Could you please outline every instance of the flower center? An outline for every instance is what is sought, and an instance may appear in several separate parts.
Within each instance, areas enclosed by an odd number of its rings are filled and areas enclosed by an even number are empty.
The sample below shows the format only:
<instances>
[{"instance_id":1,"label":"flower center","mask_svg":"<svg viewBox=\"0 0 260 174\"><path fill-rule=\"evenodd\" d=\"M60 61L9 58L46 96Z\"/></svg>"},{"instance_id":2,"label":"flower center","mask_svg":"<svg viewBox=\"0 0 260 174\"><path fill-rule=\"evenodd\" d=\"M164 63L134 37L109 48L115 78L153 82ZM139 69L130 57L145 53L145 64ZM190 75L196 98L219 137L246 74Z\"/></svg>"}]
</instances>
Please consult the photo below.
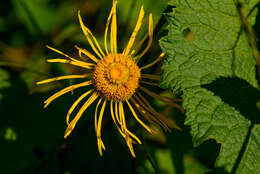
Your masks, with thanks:
<instances>
[{"instance_id":1,"label":"flower center","mask_svg":"<svg viewBox=\"0 0 260 174\"><path fill-rule=\"evenodd\" d=\"M101 95L110 100L122 101L127 99L131 97L135 92L138 87L139 83L139 80L141 76L140 69L132 59L131 57L126 56L122 54L120 54L112 55L112 54L105 57L100 61L97 64L93 73L93 83L96 89Z\"/></svg>"}]
</instances>

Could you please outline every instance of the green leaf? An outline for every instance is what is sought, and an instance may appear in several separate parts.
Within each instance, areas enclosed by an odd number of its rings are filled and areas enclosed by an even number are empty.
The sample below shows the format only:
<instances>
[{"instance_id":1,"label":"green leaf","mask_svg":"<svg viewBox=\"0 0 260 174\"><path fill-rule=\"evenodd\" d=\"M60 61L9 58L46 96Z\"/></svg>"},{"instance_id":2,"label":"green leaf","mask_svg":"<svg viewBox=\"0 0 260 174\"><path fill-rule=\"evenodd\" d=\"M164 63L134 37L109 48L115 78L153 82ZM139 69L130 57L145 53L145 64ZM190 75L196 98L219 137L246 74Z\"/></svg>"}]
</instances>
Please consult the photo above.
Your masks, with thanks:
<instances>
[{"instance_id":1,"label":"green leaf","mask_svg":"<svg viewBox=\"0 0 260 174\"><path fill-rule=\"evenodd\" d=\"M185 90L183 96L184 99L183 106L186 110L187 117L185 123L191 126L191 134L193 138L193 142L195 146L199 145L203 142L209 139L215 139L217 142L222 144L221 151L216 162L216 166L219 167L225 166L228 171L231 171L233 166L235 163L247 134L250 122L246 119L237 111L233 108L223 102L220 97L214 96L213 93L205 89L199 87L196 87Z\"/></svg>"},{"instance_id":2,"label":"green leaf","mask_svg":"<svg viewBox=\"0 0 260 174\"><path fill-rule=\"evenodd\" d=\"M260 125L256 125L252 130L250 139L243 157L239 165L236 173L241 174L245 174L249 173L254 174L260 173Z\"/></svg>"},{"instance_id":3,"label":"green leaf","mask_svg":"<svg viewBox=\"0 0 260 174\"><path fill-rule=\"evenodd\" d=\"M237 6L237 1L229 0L202 0L198 1L194 0L172 0L171 5L175 6L172 13L167 14L168 24L168 35L160 40L160 44L167 57L163 65L163 76L161 82L161 87L171 89L176 93L183 92L183 106L186 111L187 118L185 123L191 126L191 134L193 138L193 144L196 146L209 139L214 139L217 143L221 143L221 149L219 155L215 163L216 167L224 167L226 171L231 172L238 159L240 153L247 136L250 124L249 120L231 105L226 103L218 96L212 92L200 86L209 84L221 77L237 77L244 80L254 87L258 87L255 75L255 62L253 57L251 48L248 43L246 34L243 30L239 12ZM247 16L250 23L254 23L257 9L255 8L259 0L242 1Z\"/></svg>"},{"instance_id":4,"label":"green leaf","mask_svg":"<svg viewBox=\"0 0 260 174\"><path fill-rule=\"evenodd\" d=\"M47 4L47 1L43 0L36 0L38 1L30 0L12 0L13 5L16 13L19 18L30 32L30 33L35 35L37 34L41 34L40 32L46 33L54 29L58 24L56 24L60 22L57 16L55 9L51 6Z\"/></svg>"},{"instance_id":5,"label":"green leaf","mask_svg":"<svg viewBox=\"0 0 260 174\"><path fill-rule=\"evenodd\" d=\"M168 27L169 31L168 36L161 39L161 46L164 52L170 57L164 63L163 67L164 73L161 85L162 87L172 89L176 92L193 86L197 86L210 83L220 76L229 77L235 76L244 79L254 86L258 86L255 77L255 63L251 49L248 44L246 38L245 33L241 31L241 21L235 5L232 0L225 0L225 3L219 0L210 1L178 1L173 4L177 6L173 13L168 15L169 26ZM195 39L193 42L185 38L187 31L191 32Z\"/></svg>"}]
</instances>

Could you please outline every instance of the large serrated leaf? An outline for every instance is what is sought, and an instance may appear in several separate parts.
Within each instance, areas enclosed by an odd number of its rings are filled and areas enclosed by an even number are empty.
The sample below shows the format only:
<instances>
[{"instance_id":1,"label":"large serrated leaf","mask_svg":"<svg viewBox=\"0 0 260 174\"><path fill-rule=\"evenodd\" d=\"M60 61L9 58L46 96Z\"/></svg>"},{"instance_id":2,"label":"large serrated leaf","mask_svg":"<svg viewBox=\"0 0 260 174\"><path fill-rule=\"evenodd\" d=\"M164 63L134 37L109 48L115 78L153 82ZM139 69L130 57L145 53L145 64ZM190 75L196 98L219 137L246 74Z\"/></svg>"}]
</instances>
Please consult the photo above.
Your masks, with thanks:
<instances>
[{"instance_id":1,"label":"large serrated leaf","mask_svg":"<svg viewBox=\"0 0 260 174\"><path fill-rule=\"evenodd\" d=\"M254 86L257 86L255 75L255 63L251 49L248 44L245 33L242 30L242 25L239 14L233 0L226 0L225 4L222 0L200 1L188 0L190 1L178 1L173 4L177 7L172 14L168 15L169 26L168 27L169 31L168 36L161 39L161 46L163 50L170 58L166 60L163 66L164 73L161 85L166 88L170 88L176 91L182 90L193 86L197 86L210 83L220 76L226 77L230 77L234 76L239 77L247 81ZM186 31L190 31L194 37L194 41L188 40L186 38Z\"/></svg>"},{"instance_id":2,"label":"large serrated leaf","mask_svg":"<svg viewBox=\"0 0 260 174\"><path fill-rule=\"evenodd\" d=\"M245 152L243 157L239 165L236 173L239 174L248 174L246 173L255 174L260 173L260 125L256 125L252 130L251 136Z\"/></svg>"},{"instance_id":3,"label":"large serrated leaf","mask_svg":"<svg viewBox=\"0 0 260 174\"><path fill-rule=\"evenodd\" d=\"M218 158L216 162L216 166L219 167L225 166L228 171L231 171L233 166L235 163L240 151L242 147L247 134L250 122L246 119L237 111L233 108L223 102L220 98L216 96L211 92L205 89L198 87L185 90L183 96L184 100L183 105L187 112L186 124L191 125L191 133L193 138L193 142L196 147L206 140L211 139L215 139L217 142L222 144L220 153Z\"/></svg>"},{"instance_id":4,"label":"large serrated leaf","mask_svg":"<svg viewBox=\"0 0 260 174\"><path fill-rule=\"evenodd\" d=\"M160 40L161 47L168 57L164 62L163 67L164 72L161 82L161 86L165 88L171 89L175 92L183 92L183 106L187 113L186 124L190 125L194 145L197 146L209 139L214 139L223 146L216 162L216 167L223 167L230 173L237 161L247 135L250 123L241 113L210 91L202 88L201 85L209 84L221 77L237 77L246 81L252 86L257 87L257 83L255 75L255 62L253 57L251 48L248 43L247 37L244 31L237 5L238 1L228 0L172 0L170 4L175 6L172 13L167 14L168 24L168 35ZM246 1L241 1L250 24L254 24L257 9L255 8L259 0L248 0Z\"/></svg>"}]
</instances>

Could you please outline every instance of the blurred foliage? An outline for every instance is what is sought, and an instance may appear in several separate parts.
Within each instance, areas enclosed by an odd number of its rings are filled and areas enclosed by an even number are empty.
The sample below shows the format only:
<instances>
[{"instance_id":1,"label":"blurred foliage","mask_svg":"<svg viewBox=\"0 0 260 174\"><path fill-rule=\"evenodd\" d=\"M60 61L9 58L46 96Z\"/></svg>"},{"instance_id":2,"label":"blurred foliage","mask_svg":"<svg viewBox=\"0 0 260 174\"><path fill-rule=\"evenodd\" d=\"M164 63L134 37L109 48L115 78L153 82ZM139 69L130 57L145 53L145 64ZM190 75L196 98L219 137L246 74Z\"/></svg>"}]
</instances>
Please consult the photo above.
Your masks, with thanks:
<instances>
[{"instance_id":1,"label":"blurred foliage","mask_svg":"<svg viewBox=\"0 0 260 174\"><path fill-rule=\"evenodd\" d=\"M111 8L112 0L69 0L65 1L57 0L13 0L1 2L0 10L0 135L0 159L1 173L6 174L58 174L102 173L125 174L199 174L209 172L225 172L220 168L215 168L214 164L221 146L212 140L204 142L194 149L189 127L184 125L185 114L169 107L158 101L153 101L153 106L171 119L175 120L183 131L172 130L172 132L154 136L149 134L142 129L136 128L136 123L129 119L129 125L132 129L136 129L136 133L142 137L143 145L135 145L137 158L133 159L121 137L112 123L109 114L104 118L103 138L107 148L102 158L98 153L93 123L94 107L89 108L88 114L84 114L77 127L70 137L66 141L62 137L66 126L65 119L66 112L74 100L81 94L82 90L75 91L73 95L65 95L56 101L46 109L43 109L43 100L59 89L70 84L70 81L61 82L42 86L36 86L35 82L46 78L73 73L82 72L82 70L70 66L46 63L46 58L56 58L54 53L46 49L45 45L53 46L71 55L76 56L75 44L91 50L79 26L76 11L80 10L86 25L93 31L99 42L103 44L104 31L107 17ZM164 18L164 13L169 0L119 0L118 9L118 25L119 50L123 49L135 25L141 5L145 7L145 17L144 26L138 38L142 38L147 30L149 12L153 14L155 25ZM166 34L166 25L160 25L160 31L156 33L153 47L142 62L145 62L159 55L161 51L157 41L159 37ZM255 146L256 140L252 136L246 154L252 153L251 147ZM150 71L161 74L160 65ZM157 93L169 96L169 93L158 90ZM255 127L254 135L259 135L259 129ZM187 39L194 40L193 35L187 35ZM242 160L246 162L250 160L245 156ZM259 23L257 18L256 23L258 28ZM243 166L239 166L241 171Z\"/></svg>"}]
</instances>

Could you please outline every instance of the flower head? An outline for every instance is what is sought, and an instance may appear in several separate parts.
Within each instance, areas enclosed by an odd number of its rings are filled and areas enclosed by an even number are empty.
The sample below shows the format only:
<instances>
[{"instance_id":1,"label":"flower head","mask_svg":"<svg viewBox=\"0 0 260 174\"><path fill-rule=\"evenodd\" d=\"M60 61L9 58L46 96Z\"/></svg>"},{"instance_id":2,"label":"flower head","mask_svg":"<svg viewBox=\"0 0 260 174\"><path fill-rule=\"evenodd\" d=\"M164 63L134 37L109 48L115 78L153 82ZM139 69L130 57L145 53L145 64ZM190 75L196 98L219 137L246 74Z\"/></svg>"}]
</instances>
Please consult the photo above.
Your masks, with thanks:
<instances>
[{"instance_id":1,"label":"flower head","mask_svg":"<svg viewBox=\"0 0 260 174\"><path fill-rule=\"evenodd\" d=\"M62 55L68 59L51 59L47 62L55 62L69 64L90 70L92 72L86 74L62 76L49 79L38 82L37 84L42 84L65 79L87 79L84 82L67 87L56 93L50 97L44 102L46 107L54 100L64 94L81 87L92 86L92 88L81 95L73 104L70 108L66 116L67 128L63 137L65 138L70 135L76 124L87 108L97 100L94 119L94 123L99 153L102 155L102 150L105 150L105 146L101 138L101 128L103 116L106 108L110 110L112 119L118 130L125 140L133 157L135 157L133 143L141 143L140 139L127 128L124 104L128 107L136 121L142 125L149 133L155 133L138 115L138 112L145 120L159 128L160 124L166 131L169 130L169 125L165 118L160 113L156 112L142 94L141 91L155 98L163 101L173 106L179 106L172 102L171 98L162 97L152 92L141 85L141 83L154 86L158 84L153 82L160 79L158 75L142 74L141 71L152 66L160 60L164 56L163 52L154 62L139 68L137 64L140 59L150 48L153 38L153 23L152 14L149 15L149 20L148 33L149 39L146 47L142 52L138 51L144 41L142 40L133 48L137 34L140 29L144 15L144 10L142 6L136 25L128 43L122 53L118 53L117 44L117 28L116 9L117 1L114 1L111 11L107 20L104 37L104 52L101 48L97 40L88 28L84 25L79 11L78 16L80 24L85 36L96 55L92 54L86 50L75 46L78 51L80 57L88 57L89 61L79 60L51 47L47 46L50 49ZM81 101L88 96L88 98L71 121L71 114ZM107 43L108 31L110 27L110 44Z\"/></svg>"}]
</instances>

